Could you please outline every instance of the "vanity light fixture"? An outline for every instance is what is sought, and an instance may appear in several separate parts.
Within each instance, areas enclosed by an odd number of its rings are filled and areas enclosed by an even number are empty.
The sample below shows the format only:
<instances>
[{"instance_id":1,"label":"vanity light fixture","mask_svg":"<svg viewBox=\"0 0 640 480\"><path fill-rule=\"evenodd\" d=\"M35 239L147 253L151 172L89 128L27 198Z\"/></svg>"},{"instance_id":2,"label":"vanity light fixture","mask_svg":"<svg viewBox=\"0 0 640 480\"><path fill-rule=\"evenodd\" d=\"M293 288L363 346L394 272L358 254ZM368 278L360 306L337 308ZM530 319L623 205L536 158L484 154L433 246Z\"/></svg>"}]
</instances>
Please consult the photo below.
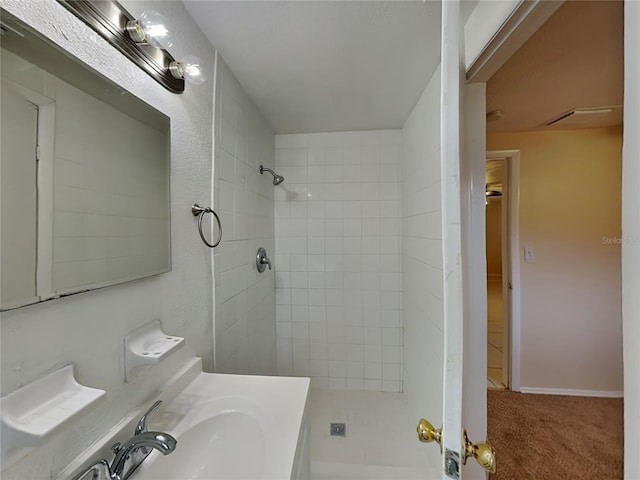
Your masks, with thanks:
<instances>
[{"instance_id":1,"label":"vanity light fixture","mask_svg":"<svg viewBox=\"0 0 640 480\"><path fill-rule=\"evenodd\" d=\"M142 44L149 44L157 48L163 49L167 50L173 46L173 42L170 30L169 31L168 23L163 15L153 10L147 10L141 14L139 18L127 22L125 29L134 42Z\"/></svg>"},{"instance_id":2,"label":"vanity light fixture","mask_svg":"<svg viewBox=\"0 0 640 480\"><path fill-rule=\"evenodd\" d=\"M165 88L174 93L183 93L185 81L197 85L204 83L206 79L206 68L202 61L194 56L185 56L181 62L177 60L167 51L174 46L171 30L165 17L156 11L147 10L136 19L115 0L56 0L92 28L134 63Z\"/></svg>"},{"instance_id":3,"label":"vanity light fixture","mask_svg":"<svg viewBox=\"0 0 640 480\"><path fill-rule=\"evenodd\" d=\"M173 45L173 41L169 25L165 17L161 14L153 10L147 10L141 14L139 18L128 21L125 29L133 41L140 44L149 44L159 49L166 50L170 49ZM168 69L170 74L177 79L182 79L194 85L200 85L207 79L203 62L196 56L190 55L185 57L182 61L173 61L169 63Z\"/></svg>"},{"instance_id":4,"label":"vanity light fixture","mask_svg":"<svg viewBox=\"0 0 640 480\"><path fill-rule=\"evenodd\" d=\"M206 70L204 64L197 56L189 55L179 62L177 61L171 62L169 66L169 71L174 77L183 79L189 83L196 85L202 84L206 79Z\"/></svg>"}]
</instances>

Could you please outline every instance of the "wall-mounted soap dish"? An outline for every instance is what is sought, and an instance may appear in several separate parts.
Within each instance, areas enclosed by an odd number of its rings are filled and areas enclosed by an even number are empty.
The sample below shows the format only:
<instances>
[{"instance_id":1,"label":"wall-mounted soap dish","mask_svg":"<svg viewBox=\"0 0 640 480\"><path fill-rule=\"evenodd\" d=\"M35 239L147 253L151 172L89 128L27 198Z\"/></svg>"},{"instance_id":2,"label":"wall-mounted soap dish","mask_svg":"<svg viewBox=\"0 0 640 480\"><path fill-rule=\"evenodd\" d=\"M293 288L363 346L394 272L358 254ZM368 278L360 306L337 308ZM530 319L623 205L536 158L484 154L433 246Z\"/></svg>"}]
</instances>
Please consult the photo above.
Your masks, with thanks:
<instances>
[{"instance_id":1,"label":"wall-mounted soap dish","mask_svg":"<svg viewBox=\"0 0 640 480\"><path fill-rule=\"evenodd\" d=\"M165 334L161 329L159 320L155 320L126 336L124 340L124 351L125 381L130 381L141 372L144 368L158 363L166 358L184 345L184 338Z\"/></svg>"},{"instance_id":2,"label":"wall-mounted soap dish","mask_svg":"<svg viewBox=\"0 0 640 480\"><path fill-rule=\"evenodd\" d=\"M31 383L5 396L0 399L2 450L2 458L3 468L53 434L63 425L83 414L105 396L106 391L80 385L74 378L74 366L70 364Z\"/></svg>"}]
</instances>

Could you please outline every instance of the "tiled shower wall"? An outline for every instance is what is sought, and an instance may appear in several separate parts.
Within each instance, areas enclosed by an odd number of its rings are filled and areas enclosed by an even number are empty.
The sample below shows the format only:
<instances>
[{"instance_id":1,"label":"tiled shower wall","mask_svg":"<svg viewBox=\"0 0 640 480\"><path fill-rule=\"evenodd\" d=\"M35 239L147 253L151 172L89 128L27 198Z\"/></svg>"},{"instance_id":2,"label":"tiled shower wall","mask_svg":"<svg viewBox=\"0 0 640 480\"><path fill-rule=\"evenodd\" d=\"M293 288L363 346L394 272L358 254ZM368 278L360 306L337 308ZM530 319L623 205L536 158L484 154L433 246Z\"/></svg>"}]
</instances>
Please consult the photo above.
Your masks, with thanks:
<instances>
[{"instance_id":1,"label":"tiled shower wall","mask_svg":"<svg viewBox=\"0 0 640 480\"><path fill-rule=\"evenodd\" d=\"M256 250L262 245L273 260L274 252L274 188L269 177L259 175L259 164L273 168L274 158L274 134L244 91L225 62L218 57L216 85L215 158L214 208L220 216L223 227L222 243L214 249L215 299L215 368L217 372L273 375L277 374L275 324L274 275L272 269L258 274L255 262Z\"/></svg>"},{"instance_id":2,"label":"tiled shower wall","mask_svg":"<svg viewBox=\"0 0 640 480\"><path fill-rule=\"evenodd\" d=\"M441 389L444 353L444 325L441 192L440 168L440 70L438 67L403 127L402 199L403 283L404 359L403 386L411 418L423 417L442 424L442 393ZM432 465L438 464L437 450L427 452Z\"/></svg>"},{"instance_id":3,"label":"tiled shower wall","mask_svg":"<svg viewBox=\"0 0 640 480\"><path fill-rule=\"evenodd\" d=\"M400 194L399 189L402 136L399 130L276 135L276 172L285 177L284 183L275 187L276 275L276 304L278 371L280 375L311 376L313 388L385 391L402 392L402 321L401 300L402 278Z\"/></svg>"}]
</instances>

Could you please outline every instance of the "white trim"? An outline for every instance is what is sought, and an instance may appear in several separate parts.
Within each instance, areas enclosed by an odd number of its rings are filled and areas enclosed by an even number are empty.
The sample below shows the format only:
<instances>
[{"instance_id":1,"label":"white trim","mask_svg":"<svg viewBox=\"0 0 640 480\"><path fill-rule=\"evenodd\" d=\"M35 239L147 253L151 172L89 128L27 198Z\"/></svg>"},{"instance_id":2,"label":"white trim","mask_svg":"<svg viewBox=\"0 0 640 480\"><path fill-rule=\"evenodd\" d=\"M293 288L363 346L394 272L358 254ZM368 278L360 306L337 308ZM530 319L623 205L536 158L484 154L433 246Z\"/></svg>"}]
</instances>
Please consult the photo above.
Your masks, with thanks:
<instances>
[{"instance_id":1,"label":"white trim","mask_svg":"<svg viewBox=\"0 0 640 480\"><path fill-rule=\"evenodd\" d=\"M503 273L512 281L512 287L510 299L509 330L510 374L510 389L514 391L521 391L520 384L521 309L520 294L520 262L519 215L520 193L520 150L502 150L498 151L486 151L486 160L504 158L508 178L507 182L508 186L507 195L508 216L509 260L508 265L503 266Z\"/></svg>"},{"instance_id":2,"label":"white trim","mask_svg":"<svg viewBox=\"0 0 640 480\"><path fill-rule=\"evenodd\" d=\"M608 398L624 398L624 391L592 390L573 389L555 388L529 387L520 387L520 393L535 394L558 395Z\"/></svg>"},{"instance_id":3,"label":"white trim","mask_svg":"<svg viewBox=\"0 0 640 480\"><path fill-rule=\"evenodd\" d=\"M562 5L563 0L550 1L542 0L519 1L509 0L487 2L480 2L469 18L465 26L465 35L473 39L476 43L467 45L467 81L472 82L486 82L557 10Z\"/></svg>"},{"instance_id":4,"label":"white trim","mask_svg":"<svg viewBox=\"0 0 640 480\"><path fill-rule=\"evenodd\" d=\"M215 49L213 71L213 103L212 107L213 113L212 132L211 187L210 204L212 209L218 208L215 202L215 178L216 173L215 169L217 152L216 147L216 129L218 126L217 107L219 106L217 103L218 86L219 82L218 76L221 72L218 66L218 62L219 58L217 49ZM211 256L210 262L211 270L212 304L212 338L212 371L216 372L218 366L216 358L216 292L215 249L209 249ZM213 220L210 225L210 238L215 238L214 224Z\"/></svg>"},{"instance_id":5,"label":"white trim","mask_svg":"<svg viewBox=\"0 0 640 480\"><path fill-rule=\"evenodd\" d=\"M640 199L638 184L640 177L640 138L637 134L640 130L640 56L639 52L640 38L640 31L637 27L640 22L640 2L625 1L624 9L624 67L625 71L624 84L624 120L622 163L622 238L629 240L622 243L622 303L623 337L624 387L626 393L624 409L624 438L625 454L624 465L625 479L629 480L640 477L640 420L640 376L638 372L640 364L640 297L638 293L640 289L640 214L638 210Z\"/></svg>"},{"instance_id":6,"label":"white trim","mask_svg":"<svg viewBox=\"0 0 640 480\"><path fill-rule=\"evenodd\" d=\"M486 174L486 101L485 83L463 86L463 106L465 113L462 123L460 184L461 188L461 213L463 248L462 252L464 307L464 323L463 424L472 439L485 439L487 431L487 281L485 206ZM468 462L462 472L463 478L475 480L486 479L485 473L476 462Z\"/></svg>"},{"instance_id":7,"label":"white trim","mask_svg":"<svg viewBox=\"0 0 640 480\"><path fill-rule=\"evenodd\" d=\"M461 455L462 447L460 434L462 427L463 338L464 334L463 319L463 301L461 251L462 253L461 226L460 161L461 78L460 65L460 1L447 1L442 3L441 66L441 86L440 109L441 118L440 143L442 232L444 329L443 402L443 432L442 443L443 451L449 450ZM441 456L442 478L446 480L444 456Z\"/></svg>"}]
</instances>

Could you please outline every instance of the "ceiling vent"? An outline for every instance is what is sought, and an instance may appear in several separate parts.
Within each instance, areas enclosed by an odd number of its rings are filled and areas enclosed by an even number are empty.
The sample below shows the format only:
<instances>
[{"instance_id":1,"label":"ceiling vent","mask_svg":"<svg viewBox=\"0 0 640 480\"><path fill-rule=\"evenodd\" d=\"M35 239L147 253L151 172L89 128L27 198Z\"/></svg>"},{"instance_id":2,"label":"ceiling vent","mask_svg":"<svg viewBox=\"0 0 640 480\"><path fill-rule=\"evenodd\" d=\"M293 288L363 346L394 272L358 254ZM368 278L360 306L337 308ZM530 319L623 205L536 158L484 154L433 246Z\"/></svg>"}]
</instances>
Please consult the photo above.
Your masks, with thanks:
<instances>
[{"instance_id":1,"label":"ceiling vent","mask_svg":"<svg viewBox=\"0 0 640 480\"><path fill-rule=\"evenodd\" d=\"M590 124L597 120L599 121L603 120L607 117L619 116L622 106L618 105L612 106L586 107L575 108L560 115L541 125L539 127L560 126L570 128L590 127Z\"/></svg>"}]
</instances>

